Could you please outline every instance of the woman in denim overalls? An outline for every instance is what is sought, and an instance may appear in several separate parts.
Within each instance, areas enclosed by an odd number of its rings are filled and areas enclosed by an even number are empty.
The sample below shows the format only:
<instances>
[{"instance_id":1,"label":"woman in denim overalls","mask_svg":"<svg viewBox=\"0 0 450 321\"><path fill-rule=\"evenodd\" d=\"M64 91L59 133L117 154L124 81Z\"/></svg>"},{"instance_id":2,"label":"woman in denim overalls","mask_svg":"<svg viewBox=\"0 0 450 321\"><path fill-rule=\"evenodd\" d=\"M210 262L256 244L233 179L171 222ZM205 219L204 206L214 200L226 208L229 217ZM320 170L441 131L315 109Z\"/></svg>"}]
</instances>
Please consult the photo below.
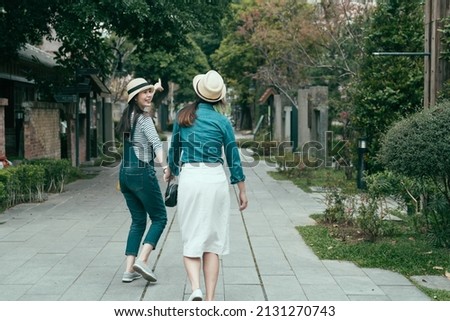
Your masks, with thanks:
<instances>
[{"instance_id":1,"label":"woman in denim overalls","mask_svg":"<svg viewBox=\"0 0 450 321\"><path fill-rule=\"evenodd\" d=\"M130 282L141 277L151 282L156 282L156 277L154 273L149 267L147 262L150 254L155 248L167 222L167 215L166 210L154 167L154 157L163 167L165 181L170 176L170 172L165 165L162 145L152 119L148 113L155 90L163 90L160 81L154 85L149 84L144 78L137 78L130 81L127 86L128 100L128 106L124 111L116 131L123 137L124 145L124 152L119 175L120 189L123 194L130 212L132 220L128 235L125 253L127 257L126 264L126 270L123 275L122 282ZM152 222L149 229L144 238L147 222L147 214ZM141 241L143 245L138 258Z\"/></svg>"}]
</instances>

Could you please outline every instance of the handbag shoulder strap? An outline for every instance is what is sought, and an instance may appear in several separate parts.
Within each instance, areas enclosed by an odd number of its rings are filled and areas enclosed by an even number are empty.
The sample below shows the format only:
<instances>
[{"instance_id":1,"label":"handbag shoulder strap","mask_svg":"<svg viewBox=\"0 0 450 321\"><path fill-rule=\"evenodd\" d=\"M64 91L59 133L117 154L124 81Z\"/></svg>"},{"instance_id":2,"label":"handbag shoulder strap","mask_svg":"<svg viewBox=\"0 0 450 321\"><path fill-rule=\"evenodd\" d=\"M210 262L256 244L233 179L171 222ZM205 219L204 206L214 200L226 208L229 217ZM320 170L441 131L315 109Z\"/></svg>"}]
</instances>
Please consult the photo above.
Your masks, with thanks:
<instances>
[{"instance_id":1,"label":"handbag shoulder strap","mask_svg":"<svg viewBox=\"0 0 450 321\"><path fill-rule=\"evenodd\" d=\"M170 184L170 183L172 180L172 178L168 178L170 179L168 180L166 190L169 188Z\"/></svg>"}]
</instances>

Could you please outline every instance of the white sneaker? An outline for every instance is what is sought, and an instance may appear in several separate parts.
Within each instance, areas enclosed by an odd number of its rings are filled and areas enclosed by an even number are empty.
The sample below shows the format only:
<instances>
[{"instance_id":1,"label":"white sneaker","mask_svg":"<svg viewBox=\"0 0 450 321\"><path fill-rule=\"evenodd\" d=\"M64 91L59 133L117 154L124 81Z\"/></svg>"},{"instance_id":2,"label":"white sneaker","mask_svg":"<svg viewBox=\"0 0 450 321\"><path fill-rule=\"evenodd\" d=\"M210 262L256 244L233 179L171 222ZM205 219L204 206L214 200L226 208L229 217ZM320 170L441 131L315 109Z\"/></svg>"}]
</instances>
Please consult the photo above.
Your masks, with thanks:
<instances>
[{"instance_id":1,"label":"white sneaker","mask_svg":"<svg viewBox=\"0 0 450 321\"><path fill-rule=\"evenodd\" d=\"M133 267L134 270L138 273L142 275L142 277L148 281L152 282L156 282L157 280L156 276L147 265L142 261L138 259L137 259L134 264Z\"/></svg>"},{"instance_id":2,"label":"white sneaker","mask_svg":"<svg viewBox=\"0 0 450 321\"><path fill-rule=\"evenodd\" d=\"M124 272L122 279L122 282L129 283L133 281L142 277L142 275L136 272Z\"/></svg>"},{"instance_id":3,"label":"white sneaker","mask_svg":"<svg viewBox=\"0 0 450 321\"><path fill-rule=\"evenodd\" d=\"M203 301L203 295L201 289L196 289L190 296L188 300L189 301Z\"/></svg>"}]
</instances>

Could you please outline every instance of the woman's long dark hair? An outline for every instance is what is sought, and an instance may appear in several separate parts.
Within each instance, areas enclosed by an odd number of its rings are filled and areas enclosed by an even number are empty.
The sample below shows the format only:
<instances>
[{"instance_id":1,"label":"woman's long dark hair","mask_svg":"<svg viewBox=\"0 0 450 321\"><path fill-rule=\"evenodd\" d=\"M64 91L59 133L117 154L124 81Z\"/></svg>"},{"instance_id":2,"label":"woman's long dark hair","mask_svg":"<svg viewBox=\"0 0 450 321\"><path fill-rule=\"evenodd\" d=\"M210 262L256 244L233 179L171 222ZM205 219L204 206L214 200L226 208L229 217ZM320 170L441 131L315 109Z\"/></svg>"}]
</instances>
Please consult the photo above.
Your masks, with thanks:
<instances>
[{"instance_id":1,"label":"woman's long dark hair","mask_svg":"<svg viewBox=\"0 0 450 321\"><path fill-rule=\"evenodd\" d=\"M189 104L183 108L178 112L178 122L181 127L188 127L192 126L195 121L196 117L196 111L198 108L198 104L204 101L198 99L198 100L194 102Z\"/></svg>"},{"instance_id":2,"label":"woman's long dark hair","mask_svg":"<svg viewBox=\"0 0 450 321\"><path fill-rule=\"evenodd\" d=\"M143 115L143 110L138 106L134 100L131 100L130 102L123 112L119 122L115 129L116 130L116 134L121 137L125 134L129 134L131 132L132 126L131 124L133 124L133 128L135 126L138 118L142 113ZM133 114L134 111L134 114L133 119L131 119L131 118Z\"/></svg>"}]
</instances>

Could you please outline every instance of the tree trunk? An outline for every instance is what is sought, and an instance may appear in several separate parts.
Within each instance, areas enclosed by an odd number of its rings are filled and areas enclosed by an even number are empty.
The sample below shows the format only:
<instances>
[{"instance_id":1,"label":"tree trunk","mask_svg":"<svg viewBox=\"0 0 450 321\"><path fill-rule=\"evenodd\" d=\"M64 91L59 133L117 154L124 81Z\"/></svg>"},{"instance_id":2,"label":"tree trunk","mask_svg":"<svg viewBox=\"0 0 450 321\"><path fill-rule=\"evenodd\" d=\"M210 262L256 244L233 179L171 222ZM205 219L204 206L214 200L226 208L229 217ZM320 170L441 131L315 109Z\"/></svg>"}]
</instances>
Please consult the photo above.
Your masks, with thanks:
<instances>
[{"instance_id":1,"label":"tree trunk","mask_svg":"<svg viewBox=\"0 0 450 321\"><path fill-rule=\"evenodd\" d=\"M252 130L252 117L250 107L248 104L242 106L240 124L240 129L243 130Z\"/></svg>"}]
</instances>

